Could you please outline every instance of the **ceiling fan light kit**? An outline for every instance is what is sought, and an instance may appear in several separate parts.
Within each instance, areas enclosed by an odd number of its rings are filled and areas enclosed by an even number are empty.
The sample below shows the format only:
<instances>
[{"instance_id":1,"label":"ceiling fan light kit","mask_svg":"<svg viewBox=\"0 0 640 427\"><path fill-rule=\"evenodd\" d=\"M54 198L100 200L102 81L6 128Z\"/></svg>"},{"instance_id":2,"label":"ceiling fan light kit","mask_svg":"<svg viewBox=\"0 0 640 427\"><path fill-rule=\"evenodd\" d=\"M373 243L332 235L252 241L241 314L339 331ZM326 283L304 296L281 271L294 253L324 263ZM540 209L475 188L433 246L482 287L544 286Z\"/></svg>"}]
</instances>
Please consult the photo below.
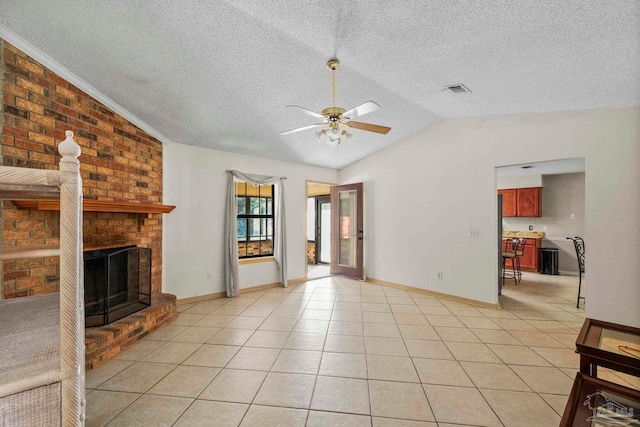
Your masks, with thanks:
<instances>
[{"instance_id":1,"label":"ceiling fan light kit","mask_svg":"<svg viewBox=\"0 0 640 427\"><path fill-rule=\"evenodd\" d=\"M322 118L324 122L300 127L285 131L279 133L282 135L287 135L310 129L320 128L313 132L320 141L334 147L351 139L352 135L346 128L352 128L381 134L385 134L389 132L391 128L384 126L352 121L351 118L359 117L377 110L381 107L373 101L368 101L360 105L349 110L335 106L335 100L336 84L335 73L339 66L339 60L333 59L326 64L332 73L332 106L324 109L318 113L296 105L289 105L288 108L296 108L306 114L316 118Z\"/></svg>"},{"instance_id":2,"label":"ceiling fan light kit","mask_svg":"<svg viewBox=\"0 0 640 427\"><path fill-rule=\"evenodd\" d=\"M337 127L331 127L327 129L321 129L314 132L319 141L328 145L334 147L342 143L348 142L353 135L345 130L341 130Z\"/></svg>"}]
</instances>

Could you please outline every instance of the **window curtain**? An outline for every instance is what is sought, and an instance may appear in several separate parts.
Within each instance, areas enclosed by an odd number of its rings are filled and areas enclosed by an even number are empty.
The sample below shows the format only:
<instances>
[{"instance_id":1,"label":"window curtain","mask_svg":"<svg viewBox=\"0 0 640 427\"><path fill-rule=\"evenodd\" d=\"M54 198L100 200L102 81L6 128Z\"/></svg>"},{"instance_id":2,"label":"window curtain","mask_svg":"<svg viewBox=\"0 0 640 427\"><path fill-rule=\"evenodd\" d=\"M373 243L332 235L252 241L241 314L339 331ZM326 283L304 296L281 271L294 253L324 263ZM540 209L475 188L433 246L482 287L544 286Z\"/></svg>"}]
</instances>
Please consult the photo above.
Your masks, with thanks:
<instances>
[{"instance_id":1,"label":"window curtain","mask_svg":"<svg viewBox=\"0 0 640 427\"><path fill-rule=\"evenodd\" d=\"M273 253L278 270L280 279L284 287L287 287L286 237L285 226L284 183L286 177L258 175L243 173L236 170L227 171L228 175L228 187L225 220L225 278L227 297L235 297L239 295L237 225L237 211L234 182L236 179L257 185L271 184L275 185L275 212L274 225L275 229Z\"/></svg>"}]
</instances>

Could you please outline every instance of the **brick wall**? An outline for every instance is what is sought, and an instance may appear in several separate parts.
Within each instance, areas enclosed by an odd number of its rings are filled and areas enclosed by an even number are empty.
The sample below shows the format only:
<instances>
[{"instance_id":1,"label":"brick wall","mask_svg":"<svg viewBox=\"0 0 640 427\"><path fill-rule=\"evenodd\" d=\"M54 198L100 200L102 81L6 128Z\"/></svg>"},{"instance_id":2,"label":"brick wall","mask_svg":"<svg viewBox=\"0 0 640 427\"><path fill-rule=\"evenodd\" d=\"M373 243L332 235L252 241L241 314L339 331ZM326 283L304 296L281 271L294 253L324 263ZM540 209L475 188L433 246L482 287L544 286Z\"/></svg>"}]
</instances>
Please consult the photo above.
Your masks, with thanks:
<instances>
[{"instance_id":1,"label":"brick wall","mask_svg":"<svg viewBox=\"0 0 640 427\"><path fill-rule=\"evenodd\" d=\"M250 255L258 255L261 253L272 253L273 251L272 241L267 240L260 242L259 241L244 243L246 242L239 242L239 249L238 249L240 257Z\"/></svg>"},{"instance_id":2,"label":"brick wall","mask_svg":"<svg viewBox=\"0 0 640 427\"><path fill-rule=\"evenodd\" d=\"M307 241L307 263L310 264L315 264L316 262L316 244L315 242Z\"/></svg>"},{"instance_id":3,"label":"brick wall","mask_svg":"<svg viewBox=\"0 0 640 427\"><path fill-rule=\"evenodd\" d=\"M7 42L0 40L4 77L2 84L2 165L46 169L58 169L59 156L56 145L64 139L64 131L68 129L75 131L75 140L83 149L80 158L84 197L88 199L152 203L162 204L162 146L160 142L43 66ZM84 246L86 250L134 244L153 248L152 293L161 292L161 267L162 215L85 212L83 219ZM2 246L14 246L58 243L58 213L49 211L19 210L9 201L3 201L2 212ZM4 262L2 266L2 291L5 298L17 297L56 291L58 287L59 261L57 257Z\"/></svg>"}]
</instances>

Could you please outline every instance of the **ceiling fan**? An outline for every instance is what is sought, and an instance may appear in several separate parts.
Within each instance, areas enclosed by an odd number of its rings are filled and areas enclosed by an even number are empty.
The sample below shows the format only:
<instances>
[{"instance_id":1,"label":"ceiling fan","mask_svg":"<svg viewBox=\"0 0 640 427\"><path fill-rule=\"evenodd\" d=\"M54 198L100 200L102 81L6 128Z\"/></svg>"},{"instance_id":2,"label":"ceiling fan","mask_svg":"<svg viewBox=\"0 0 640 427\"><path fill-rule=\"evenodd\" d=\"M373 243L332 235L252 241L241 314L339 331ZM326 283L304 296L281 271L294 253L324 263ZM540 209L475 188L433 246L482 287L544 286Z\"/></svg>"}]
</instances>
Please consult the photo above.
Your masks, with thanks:
<instances>
[{"instance_id":1,"label":"ceiling fan","mask_svg":"<svg viewBox=\"0 0 640 427\"><path fill-rule=\"evenodd\" d=\"M328 145L335 146L350 139L351 133L346 130L346 128L352 128L382 134L386 134L392 129L389 127L354 121L350 119L364 115L380 109L379 105L373 101L368 101L360 105L349 110L346 110L335 105L336 80L335 75L339 65L339 60L333 59L326 64L332 73L332 106L324 109L321 114L296 105L289 105L288 108L297 108L306 114L316 118L323 119L322 122L300 127L285 131L279 133L282 135L286 135L310 129L319 128L315 133L321 141L325 141Z\"/></svg>"}]
</instances>

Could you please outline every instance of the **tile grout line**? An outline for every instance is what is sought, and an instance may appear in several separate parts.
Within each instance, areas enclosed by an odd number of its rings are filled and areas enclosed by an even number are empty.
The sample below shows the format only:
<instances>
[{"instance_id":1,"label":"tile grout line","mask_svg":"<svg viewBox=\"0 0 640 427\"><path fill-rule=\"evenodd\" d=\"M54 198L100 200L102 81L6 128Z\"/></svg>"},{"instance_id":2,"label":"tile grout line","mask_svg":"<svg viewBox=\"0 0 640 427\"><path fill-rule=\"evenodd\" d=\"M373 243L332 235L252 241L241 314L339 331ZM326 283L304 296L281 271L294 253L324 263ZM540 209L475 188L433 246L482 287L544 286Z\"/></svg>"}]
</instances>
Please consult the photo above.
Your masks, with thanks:
<instances>
[{"instance_id":1,"label":"tile grout line","mask_svg":"<svg viewBox=\"0 0 640 427\"><path fill-rule=\"evenodd\" d=\"M285 349L286 343L294 332L295 327L298 325L301 320L303 320L302 316L304 312L307 308L311 300L311 299L318 289L330 289L335 292L320 292L316 295L334 294L332 299L333 303L331 309L332 315L328 322L327 328L330 326L333 318L333 314L337 311L343 311L341 310L336 310L336 308L343 308L340 306L336 307L338 302L351 303L356 303L360 305L360 310L355 310L361 312L359 313L364 313L364 308L361 301L359 302L353 300L358 298L346 298L341 302L339 298L342 283L336 283L338 284L328 287L315 287L311 294L310 298L300 298L301 302L303 300L305 301L304 305L301 309L300 315L296 316L296 321L294 325L291 330L287 331L288 333L284 343L279 349L278 354L275 359L273 364L270 367L265 376L265 380L261 384L256 393L256 397L263 385L266 378L270 373L277 360L283 353ZM525 344L512 334L511 331L499 325L498 325L500 329L494 329L496 330L505 332L514 339L522 344L522 345L518 347L528 348L533 351L537 356L542 358L545 362L550 364L553 368L559 369L567 376L569 376L564 370L557 366L548 359L542 356L532 349L534 348ZM395 298L400 298L406 294L398 292L392 292L396 290L393 290L387 295L384 288L382 287L382 292L379 296L384 296L387 302L386 304L391 308L390 312L394 319L396 328L399 329L398 318L397 320L396 314L401 313L405 313L402 311L393 311L392 305L387 298L387 296L392 296ZM313 401L313 397L315 394L315 389L317 384L318 376L320 376L320 369L322 365L322 359L325 353L330 353L325 351L326 344L329 336L330 335L328 330L325 330L323 336L324 334L324 339L322 345L320 361L316 370L314 385L313 391L311 397L311 401ZM566 350L571 348L565 348L565 344L557 340L548 334L553 332L546 330L542 330L534 325L530 324L527 320L536 320L534 319L525 319L520 318L516 319L530 325L535 330L542 333L551 338L558 343L564 347L559 348L553 347L549 347L533 346L536 348L544 348L556 350ZM460 327L460 329L469 330L473 335L477 337L486 348L489 348L490 352L497 356L497 355L492 349L487 346L488 343L483 340L477 333L469 328L466 323L462 322L464 326ZM400 337L403 341L404 348L407 352L407 356L400 356L403 357L407 357L411 358L414 371L418 371L415 365L415 358L408 353L408 349L405 336L400 332ZM450 308L455 308L457 305L445 305L440 302L442 307L446 308L448 310L452 313L451 316L459 320L460 322L460 318L469 318L474 316L456 315L455 312L450 310ZM293 288L287 293L288 295L282 298L278 299L273 299L280 301L276 307L280 307L286 301L294 301L299 299L297 298L293 298L289 299L288 296L290 296L294 293ZM263 318L263 321L254 329L252 334L243 344L239 346L240 349L245 348L246 342L260 329L258 329L270 316L269 314ZM165 378L179 366L184 366L183 362L177 365L173 368L164 376L142 394L148 394L148 391ZM259 297L255 299L252 303L245 307L243 311L252 305L261 300L267 300L270 298L262 298L269 292L263 292ZM364 356L365 364L365 368L367 372L367 377L369 376L368 370L369 370L367 355L369 354L365 343ZM439 341L445 344L448 342L457 342L459 341L452 340L444 341L442 334L435 330L436 334L440 339L435 341ZM227 362L221 369L203 389L203 390L207 388L215 379L220 372L225 369L229 362ZM544 316L546 315L538 309L540 307L529 307L529 311L534 311L540 313ZM198 395L178 418L179 419L184 413L193 403L202 394L202 390ZM146 357L160 348L162 348L168 342L174 342L170 340L171 341L164 342L159 348L154 350L148 354L142 357L142 358ZM121 370L96 386L98 387L110 379L122 372ZM358 294L359 292L361 297L363 296L361 293L363 289L372 289L360 284ZM370 413L372 409L372 404L370 394L370 385L368 389L369 397L369 407ZM569 311L559 307L558 312L565 312L573 315L575 313L573 311ZM233 318L229 323L239 317L248 317L246 316L242 316L242 311L236 315L233 316ZM197 343L200 344L198 348L194 350L191 354L201 348L209 342L205 340L205 343ZM565 324L557 320L550 316L546 317L550 319L547 321L553 321L564 325ZM514 373L513 369L498 356L498 359L505 365L509 366L510 371ZM546 405L550 407L550 405L541 397L539 392L534 392L539 398L545 401ZM187 329L194 327L202 327L194 324L189 325L185 325ZM418 305L416 300L411 298L412 304L420 309ZM210 314L214 313L218 309L228 304L228 302L219 307L215 308ZM493 319L488 317L484 312L480 312L484 317L493 322ZM139 359L133 362L131 366L142 361L143 360ZM477 386L475 382L471 380L472 383L477 390L481 390ZM307 416L308 421L311 409L309 405ZM255 395L254 398L248 407L249 409L255 400ZM366 340L366 336L363 332L362 340ZM404 383L404 381L391 381L389 382ZM433 325L429 324L430 322L426 321L429 327L433 328ZM427 401L431 407L431 405L425 393L425 397ZM509 312L513 309L511 308L505 310L505 312ZM369 386L372 381L368 378L367 379ZM364 322L364 317L362 320L363 325L370 322ZM243 416L243 420L248 412L248 409ZM225 328L224 325L216 334ZM426 313L422 312L421 316L422 315L426 317ZM422 381L419 377L420 382L418 383L422 386ZM303 333L310 333L305 331L297 331ZM247 316L250 317L262 317L264 316ZM572 329L571 326L566 325L564 326L568 326L568 329ZM571 334L578 334L575 330ZM410 293L407 294L411 297L414 296ZM348 354L350 353L337 352L343 354ZM337 377L340 378L352 378L350 377ZM350 293L346 293L343 295L351 295ZM495 414L495 410L489 405L493 411ZM287 349L290 350L301 350L299 349ZM315 301L321 301L324 299L319 299ZM346 320L343 322L350 322L350 320ZM306 320L316 320L314 319L303 319ZM458 364L459 364L459 360L455 359ZM156 363L154 362L143 362L146 363ZM479 362L482 363L491 363L489 362ZM332 377L332 375L328 375L326 376ZM523 391L521 393L529 393ZM554 412L555 412L555 409L551 408ZM370 417L374 417L371 413ZM545 393L548 394L555 394L553 393ZM397 299L393 301L398 302ZM422 387L424 394L424 387ZM564 395L559 394L560 397ZM134 402L140 398L138 397ZM501 344L504 345L510 345L508 344ZM484 399L487 404L489 403ZM333 412L335 411L326 411L329 412ZM352 311L347 309L346 311ZM337 322L340 320L334 320ZM421 340L423 338L417 338ZM407 384L413 384L412 382ZM336 413L340 413L342 412L334 412ZM302 291L306 294L307 292ZM346 336L351 336L349 335L343 335ZM129 368L127 367L122 370ZM515 375L520 378L517 374ZM481 316L476 316L479 318ZM371 295L372 297L375 295ZM538 304L542 304L542 302ZM123 411L127 409L125 408Z\"/></svg>"}]
</instances>

